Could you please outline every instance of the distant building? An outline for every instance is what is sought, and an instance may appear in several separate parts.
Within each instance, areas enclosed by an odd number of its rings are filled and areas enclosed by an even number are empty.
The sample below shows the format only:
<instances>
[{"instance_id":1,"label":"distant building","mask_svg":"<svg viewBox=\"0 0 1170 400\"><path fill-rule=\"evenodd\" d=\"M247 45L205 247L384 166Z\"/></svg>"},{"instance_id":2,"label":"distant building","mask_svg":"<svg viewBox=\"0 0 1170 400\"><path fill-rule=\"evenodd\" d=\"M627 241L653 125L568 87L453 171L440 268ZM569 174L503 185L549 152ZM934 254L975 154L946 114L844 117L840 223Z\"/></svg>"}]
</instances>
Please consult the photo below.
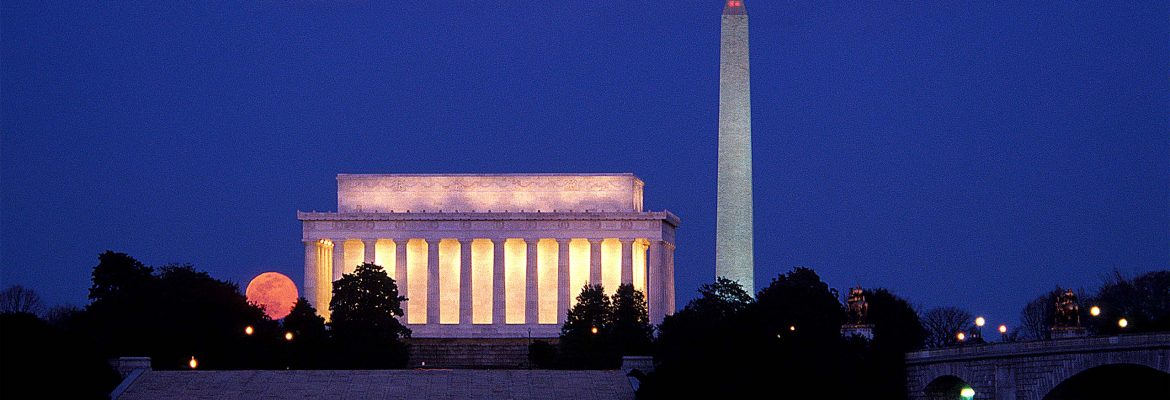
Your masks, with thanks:
<instances>
[{"instance_id":1,"label":"distant building","mask_svg":"<svg viewBox=\"0 0 1170 400\"><path fill-rule=\"evenodd\" d=\"M416 338L557 338L567 311L586 282L601 283L611 294L620 283L629 283L646 293L651 321L657 323L675 310L674 245L679 218L667 211L643 211L643 182L632 174L339 174L337 212L297 212L302 223L305 252L304 295L327 317L332 282L365 261L383 266L409 300L404 303L405 322Z\"/></svg>"}]
</instances>

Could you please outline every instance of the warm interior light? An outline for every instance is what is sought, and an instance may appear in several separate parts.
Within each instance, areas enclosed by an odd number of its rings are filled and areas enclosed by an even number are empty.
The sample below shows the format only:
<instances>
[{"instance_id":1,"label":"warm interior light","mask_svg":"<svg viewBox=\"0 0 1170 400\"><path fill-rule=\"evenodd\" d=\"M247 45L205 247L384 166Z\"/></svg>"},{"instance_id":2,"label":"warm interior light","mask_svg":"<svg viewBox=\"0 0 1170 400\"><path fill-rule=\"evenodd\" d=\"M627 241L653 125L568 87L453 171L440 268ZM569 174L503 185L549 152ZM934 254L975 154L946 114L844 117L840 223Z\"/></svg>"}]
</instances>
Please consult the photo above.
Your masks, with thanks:
<instances>
[{"instance_id":1,"label":"warm interior light","mask_svg":"<svg viewBox=\"0 0 1170 400\"><path fill-rule=\"evenodd\" d=\"M621 273L621 253L622 247L620 241L614 238L604 239L601 243L601 249L602 261L601 265L602 279L601 283L603 286L607 295L614 295L620 283Z\"/></svg>"},{"instance_id":2,"label":"warm interior light","mask_svg":"<svg viewBox=\"0 0 1170 400\"><path fill-rule=\"evenodd\" d=\"M525 293L527 258L525 241L521 239L506 239L505 245L505 324L525 324Z\"/></svg>"},{"instance_id":3,"label":"warm interior light","mask_svg":"<svg viewBox=\"0 0 1170 400\"><path fill-rule=\"evenodd\" d=\"M408 323L415 324L425 324L427 320L427 265L428 261L427 257L428 245L426 241L421 239L412 239L407 242L407 264L408 268L407 277L407 305Z\"/></svg>"},{"instance_id":4,"label":"warm interior light","mask_svg":"<svg viewBox=\"0 0 1170 400\"><path fill-rule=\"evenodd\" d=\"M460 320L460 270L461 260L460 241L453 239L442 239L439 244L439 293L440 297L439 324L458 324Z\"/></svg>"},{"instance_id":5,"label":"warm interior light","mask_svg":"<svg viewBox=\"0 0 1170 400\"><path fill-rule=\"evenodd\" d=\"M376 265L382 266L387 275L396 280L396 283L400 292L404 292L403 282L395 275L396 271L396 245L393 240L385 239L380 239L375 242L374 250L375 254L374 261Z\"/></svg>"},{"instance_id":6,"label":"warm interior light","mask_svg":"<svg viewBox=\"0 0 1170 400\"><path fill-rule=\"evenodd\" d=\"M343 257L344 266L342 270L344 274L352 274L358 265L363 264L364 250L364 243L360 240L346 240L343 246L344 250ZM334 251L339 251L336 247Z\"/></svg>"},{"instance_id":7,"label":"warm interior light","mask_svg":"<svg viewBox=\"0 0 1170 400\"><path fill-rule=\"evenodd\" d=\"M576 298L580 293L589 278L590 248L590 243L584 239L572 239L570 242L570 257L569 304L567 308L570 308L576 304Z\"/></svg>"},{"instance_id":8,"label":"warm interior light","mask_svg":"<svg viewBox=\"0 0 1170 400\"><path fill-rule=\"evenodd\" d=\"M557 306L558 278L557 274L558 256L558 242L553 239L540 239L538 247L538 324L555 324L557 319Z\"/></svg>"},{"instance_id":9,"label":"warm interior light","mask_svg":"<svg viewBox=\"0 0 1170 400\"><path fill-rule=\"evenodd\" d=\"M485 239L474 239L471 244L472 248L471 256L472 268L472 324L491 324L493 317L493 276L494 246L491 240Z\"/></svg>"}]
</instances>

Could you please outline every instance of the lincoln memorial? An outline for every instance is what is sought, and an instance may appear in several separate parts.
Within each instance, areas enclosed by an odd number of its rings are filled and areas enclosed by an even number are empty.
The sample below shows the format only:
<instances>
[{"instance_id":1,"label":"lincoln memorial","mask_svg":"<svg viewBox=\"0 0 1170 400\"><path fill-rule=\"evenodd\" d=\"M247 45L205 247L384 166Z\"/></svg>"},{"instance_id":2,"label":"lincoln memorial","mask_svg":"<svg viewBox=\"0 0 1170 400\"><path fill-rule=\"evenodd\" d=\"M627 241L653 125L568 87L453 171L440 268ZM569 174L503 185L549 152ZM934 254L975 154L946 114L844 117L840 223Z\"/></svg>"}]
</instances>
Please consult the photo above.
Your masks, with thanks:
<instances>
[{"instance_id":1,"label":"lincoln memorial","mask_svg":"<svg viewBox=\"0 0 1170 400\"><path fill-rule=\"evenodd\" d=\"M632 174L338 174L338 212L299 212L305 248L304 295L327 318L332 282L365 261L382 266L397 282L404 301L405 322L416 338L487 338L556 337L570 307L585 284L600 283L611 295L620 284L629 283L646 294L650 319L655 324L674 311L674 238L680 219L668 211L643 211L644 183Z\"/></svg>"}]
</instances>

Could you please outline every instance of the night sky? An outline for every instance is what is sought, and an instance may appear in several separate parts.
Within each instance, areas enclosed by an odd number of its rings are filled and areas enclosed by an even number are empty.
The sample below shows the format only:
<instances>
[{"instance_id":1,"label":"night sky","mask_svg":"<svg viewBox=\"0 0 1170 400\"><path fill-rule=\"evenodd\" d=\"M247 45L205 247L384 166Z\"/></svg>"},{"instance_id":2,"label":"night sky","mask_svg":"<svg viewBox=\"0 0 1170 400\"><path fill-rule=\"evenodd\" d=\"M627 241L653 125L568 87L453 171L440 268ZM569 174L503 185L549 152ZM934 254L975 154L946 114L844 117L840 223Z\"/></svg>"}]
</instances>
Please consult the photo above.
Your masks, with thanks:
<instances>
[{"instance_id":1,"label":"night sky","mask_svg":"<svg viewBox=\"0 0 1170 400\"><path fill-rule=\"evenodd\" d=\"M679 306L694 296L697 285L713 280L720 1L446 1L52 2L7 0L0 4L0 247L0 285L23 284L40 292L46 304L84 304L96 255L107 249L129 253L148 264L186 263L242 285L262 271L280 271L301 283L303 256L297 210L336 210L336 173L633 172L646 182L646 207L680 215L676 257ZM997 323L1015 324L1024 302L1057 285L1094 289L1114 267L1128 274L1170 268L1170 2L943 2L936 4L748 1L751 29L757 288L794 266L812 266L832 287L887 287L922 307L958 305Z\"/></svg>"}]
</instances>

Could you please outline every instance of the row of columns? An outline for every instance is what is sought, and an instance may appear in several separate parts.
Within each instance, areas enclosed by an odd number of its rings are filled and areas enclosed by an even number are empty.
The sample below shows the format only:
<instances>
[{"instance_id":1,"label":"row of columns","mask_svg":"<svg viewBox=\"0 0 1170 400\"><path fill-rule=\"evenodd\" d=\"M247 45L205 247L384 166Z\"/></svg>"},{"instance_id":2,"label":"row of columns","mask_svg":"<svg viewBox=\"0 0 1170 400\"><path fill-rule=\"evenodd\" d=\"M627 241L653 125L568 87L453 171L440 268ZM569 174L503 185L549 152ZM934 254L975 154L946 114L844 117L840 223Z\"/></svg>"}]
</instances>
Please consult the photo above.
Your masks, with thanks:
<instances>
[{"instance_id":1,"label":"row of columns","mask_svg":"<svg viewBox=\"0 0 1170 400\"><path fill-rule=\"evenodd\" d=\"M340 280L345 270L344 238L305 241L305 297L314 296L313 303L323 315L327 315L328 303L331 296L331 282L321 282L322 272L319 260L329 259L332 266L331 281ZM652 321L660 321L668 306L673 310L673 292L673 264L673 245L662 241L649 241L644 266L644 289ZM538 238L525 238L526 250L525 291L525 324L538 324L540 307ZM440 306L439 249L442 238L426 238L427 252L426 324L438 324L440 320ZM506 324L505 243L507 238L491 239L493 245L492 292L492 324ZM574 238L557 238L557 286L556 290L557 324L563 323L570 303L578 288L570 287L570 242ZM472 239L461 239L460 245L459 292L459 324L473 324L472 277ZM407 262L407 246L410 238L393 239L395 247L394 278L398 283L400 293L409 297L409 280ZM633 264L634 244L644 242L631 238L620 238L620 284L632 284L634 277ZM602 282L602 239L588 238L590 252L588 282L594 284ZM362 262L375 264L378 239L362 239L364 249ZM408 308L404 304L405 320L410 321ZM670 253L670 259L663 258Z\"/></svg>"}]
</instances>

